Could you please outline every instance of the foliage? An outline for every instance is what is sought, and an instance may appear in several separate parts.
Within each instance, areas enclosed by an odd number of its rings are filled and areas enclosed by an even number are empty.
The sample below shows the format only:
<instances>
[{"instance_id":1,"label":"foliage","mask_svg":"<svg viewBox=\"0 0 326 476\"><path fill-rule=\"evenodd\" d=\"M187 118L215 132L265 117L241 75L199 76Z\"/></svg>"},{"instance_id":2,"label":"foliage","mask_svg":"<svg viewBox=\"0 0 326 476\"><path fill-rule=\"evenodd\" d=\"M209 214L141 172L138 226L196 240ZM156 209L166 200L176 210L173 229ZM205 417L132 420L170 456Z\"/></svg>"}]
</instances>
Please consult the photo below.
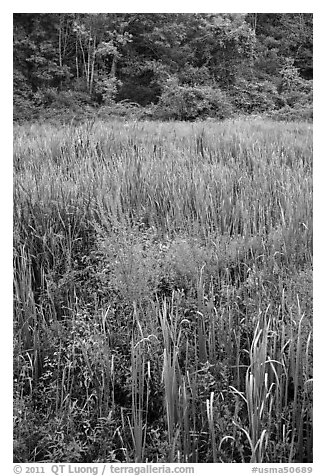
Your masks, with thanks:
<instances>
[{"instance_id":1,"label":"foliage","mask_svg":"<svg viewBox=\"0 0 326 476\"><path fill-rule=\"evenodd\" d=\"M267 80L259 81L250 81L244 77L238 79L233 91L232 96L233 101L237 109L245 113L263 113L272 111L277 107L281 100L276 87L272 82Z\"/></svg>"},{"instance_id":2,"label":"foliage","mask_svg":"<svg viewBox=\"0 0 326 476\"><path fill-rule=\"evenodd\" d=\"M260 72L274 77L276 72L282 69L288 58L295 58L295 66L300 72L300 76L305 79L312 79L313 73L313 59L312 55L313 31L312 27L313 23L313 14L293 13L284 14L280 13L255 13L247 15L247 20L254 31L257 41L257 49L255 63Z\"/></svg>"},{"instance_id":3,"label":"foliage","mask_svg":"<svg viewBox=\"0 0 326 476\"><path fill-rule=\"evenodd\" d=\"M293 59L288 59L286 63L280 72L282 77L280 85L280 91L285 102L285 104L293 108L300 107L309 107L312 103L312 86L310 82L301 78L299 74L298 68L294 66L294 62Z\"/></svg>"},{"instance_id":4,"label":"foliage","mask_svg":"<svg viewBox=\"0 0 326 476\"><path fill-rule=\"evenodd\" d=\"M55 112L63 101L73 108L75 102L86 111L90 103L95 108L125 101L139 104L147 115L146 108L153 108L152 117L160 119L210 117L226 118L232 113L269 113L288 105L292 108L300 106L309 108L312 104L311 86L312 72L312 14L306 14L126 14L34 13L28 14L14 14L14 118L21 121L30 116L47 116L49 107Z\"/></svg>"},{"instance_id":5,"label":"foliage","mask_svg":"<svg viewBox=\"0 0 326 476\"><path fill-rule=\"evenodd\" d=\"M198 117L203 117L208 116L223 119L229 117L232 112L232 106L226 95L219 88L207 86L193 86L179 85L177 78L169 78L164 88L158 106L159 114L164 118L180 120L192 120Z\"/></svg>"},{"instance_id":6,"label":"foliage","mask_svg":"<svg viewBox=\"0 0 326 476\"><path fill-rule=\"evenodd\" d=\"M280 124L264 120L230 120L204 123L127 121L117 120L60 125L41 124L14 126L14 460L18 462L251 462L312 462L312 125L305 123Z\"/></svg>"},{"instance_id":7,"label":"foliage","mask_svg":"<svg viewBox=\"0 0 326 476\"><path fill-rule=\"evenodd\" d=\"M95 91L101 95L104 105L111 105L115 103L115 99L118 93L118 89L121 84L123 83L116 78L115 77L107 78L104 77L102 80L97 82L96 86Z\"/></svg>"}]
</instances>

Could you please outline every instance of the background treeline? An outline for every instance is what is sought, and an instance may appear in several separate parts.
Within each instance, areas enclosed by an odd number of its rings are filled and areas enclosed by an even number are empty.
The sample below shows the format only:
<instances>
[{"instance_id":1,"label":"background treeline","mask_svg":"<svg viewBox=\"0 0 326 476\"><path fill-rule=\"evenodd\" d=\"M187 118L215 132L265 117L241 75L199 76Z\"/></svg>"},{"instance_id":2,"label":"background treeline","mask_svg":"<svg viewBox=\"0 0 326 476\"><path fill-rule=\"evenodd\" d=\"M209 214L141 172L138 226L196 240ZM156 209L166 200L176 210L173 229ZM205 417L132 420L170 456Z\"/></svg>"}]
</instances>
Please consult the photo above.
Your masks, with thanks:
<instances>
[{"instance_id":1,"label":"background treeline","mask_svg":"<svg viewBox=\"0 0 326 476\"><path fill-rule=\"evenodd\" d=\"M88 14L72 13L14 14L14 120L20 120L53 117L56 113L59 117L98 115L120 115L162 119L189 120L208 117L224 118L240 114L262 114L281 119L312 119L312 43L313 15L296 13L280 14L181 14L114 14L110 13Z\"/></svg>"}]
</instances>

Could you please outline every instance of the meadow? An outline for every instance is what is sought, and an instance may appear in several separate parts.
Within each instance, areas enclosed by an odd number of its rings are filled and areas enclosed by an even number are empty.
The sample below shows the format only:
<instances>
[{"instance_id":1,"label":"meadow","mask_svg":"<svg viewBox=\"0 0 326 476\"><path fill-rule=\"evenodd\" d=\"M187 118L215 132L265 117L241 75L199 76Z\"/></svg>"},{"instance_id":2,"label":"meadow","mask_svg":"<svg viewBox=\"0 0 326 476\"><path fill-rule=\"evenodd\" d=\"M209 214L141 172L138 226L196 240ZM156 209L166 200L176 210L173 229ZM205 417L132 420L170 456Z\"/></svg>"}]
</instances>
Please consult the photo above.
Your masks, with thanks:
<instances>
[{"instance_id":1,"label":"meadow","mask_svg":"<svg viewBox=\"0 0 326 476\"><path fill-rule=\"evenodd\" d=\"M278 123L262 119L195 122L127 122L112 120L65 125L39 124L14 126L14 460L18 462L197 462L201 463L262 462L312 462L312 124L302 123Z\"/></svg>"}]
</instances>

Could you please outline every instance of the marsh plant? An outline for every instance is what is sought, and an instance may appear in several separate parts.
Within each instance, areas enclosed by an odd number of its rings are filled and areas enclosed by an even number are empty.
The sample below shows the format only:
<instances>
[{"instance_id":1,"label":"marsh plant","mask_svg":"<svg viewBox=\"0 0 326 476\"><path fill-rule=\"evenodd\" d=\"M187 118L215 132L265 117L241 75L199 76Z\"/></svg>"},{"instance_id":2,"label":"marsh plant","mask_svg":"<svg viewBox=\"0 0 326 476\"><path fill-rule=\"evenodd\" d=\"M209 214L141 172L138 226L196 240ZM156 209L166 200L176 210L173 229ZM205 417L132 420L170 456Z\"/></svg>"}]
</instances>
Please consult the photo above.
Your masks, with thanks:
<instances>
[{"instance_id":1,"label":"marsh plant","mask_svg":"<svg viewBox=\"0 0 326 476\"><path fill-rule=\"evenodd\" d=\"M278 123L254 119L219 122L183 123L100 121L64 126L41 124L14 126L14 457L17 462L296 462L312 462L312 125L304 123Z\"/></svg>"}]
</instances>

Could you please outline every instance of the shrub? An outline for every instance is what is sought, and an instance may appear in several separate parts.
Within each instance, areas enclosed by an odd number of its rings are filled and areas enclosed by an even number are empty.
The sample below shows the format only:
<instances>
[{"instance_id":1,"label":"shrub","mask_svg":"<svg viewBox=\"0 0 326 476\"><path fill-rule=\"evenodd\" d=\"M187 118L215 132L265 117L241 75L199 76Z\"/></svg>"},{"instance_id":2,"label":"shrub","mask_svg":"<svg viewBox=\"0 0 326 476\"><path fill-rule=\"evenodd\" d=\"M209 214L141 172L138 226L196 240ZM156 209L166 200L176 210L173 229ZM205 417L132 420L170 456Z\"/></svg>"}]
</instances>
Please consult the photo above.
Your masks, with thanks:
<instances>
[{"instance_id":1,"label":"shrub","mask_svg":"<svg viewBox=\"0 0 326 476\"><path fill-rule=\"evenodd\" d=\"M282 78L280 86L280 93L281 93L286 105L293 107L298 107L299 105L303 107L311 107L312 103L312 82L301 78L299 73L299 69L295 67L293 59L288 59L288 60L283 68L280 73L281 73Z\"/></svg>"},{"instance_id":2,"label":"shrub","mask_svg":"<svg viewBox=\"0 0 326 476\"><path fill-rule=\"evenodd\" d=\"M99 94L104 104L109 106L114 104L116 97L118 93L118 89L123 84L117 78L113 77L104 77L97 80L95 87L95 93Z\"/></svg>"},{"instance_id":3,"label":"shrub","mask_svg":"<svg viewBox=\"0 0 326 476\"><path fill-rule=\"evenodd\" d=\"M22 73L18 70L14 70L13 75L13 92L14 90L13 99L13 117L15 121L20 121L26 119L30 119L34 116L35 112L35 104L33 100L33 94L31 86L27 83L26 79Z\"/></svg>"},{"instance_id":4,"label":"shrub","mask_svg":"<svg viewBox=\"0 0 326 476\"><path fill-rule=\"evenodd\" d=\"M157 115L164 119L191 120L201 117L205 117L210 116L222 119L231 116L232 112L232 106L228 98L224 92L217 87L213 86L192 86L180 85L177 79L172 77L167 80L157 108Z\"/></svg>"},{"instance_id":5,"label":"shrub","mask_svg":"<svg viewBox=\"0 0 326 476\"><path fill-rule=\"evenodd\" d=\"M84 107L92 103L88 94L88 93L82 91L76 90L59 91L55 88L47 88L39 91L34 95L37 105L47 108L70 109L73 111L80 108L80 107Z\"/></svg>"},{"instance_id":6,"label":"shrub","mask_svg":"<svg viewBox=\"0 0 326 476\"><path fill-rule=\"evenodd\" d=\"M287 105L278 110L272 111L268 113L268 117L269 117L275 120L282 121L292 121L296 122L299 121L303 121L312 122L313 118L313 107L308 105L304 106L299 105L295 107L291 107Z\"/></svg>"},{"instance_id":7,"label":"shrub","mask_svg":"<svg viewBox=\"0 0 326 476\"><path fill-rule=\"evenodd\" d=\"M260 113L272 110L275 108L280 99L275 85L268 80L251 82L245 78L239 78L232 91L232 97L233 103L237 110L246 113Z\"/></svg>"},{"instance_id":8,"label":"shrub","mask_svg":"<svg viewBox=\"0 0 326 476\"><path fill-rule=\"evenodd\" d=\"M144 109L138 104L133 102L125 101L118 102L116 103L112 101L111 103L105 105L100 107L98 111L98 116L104 119L110 117L118 117L131 119L135 118L139 119L144 116Z\"/></svg>"}]
</instances>

